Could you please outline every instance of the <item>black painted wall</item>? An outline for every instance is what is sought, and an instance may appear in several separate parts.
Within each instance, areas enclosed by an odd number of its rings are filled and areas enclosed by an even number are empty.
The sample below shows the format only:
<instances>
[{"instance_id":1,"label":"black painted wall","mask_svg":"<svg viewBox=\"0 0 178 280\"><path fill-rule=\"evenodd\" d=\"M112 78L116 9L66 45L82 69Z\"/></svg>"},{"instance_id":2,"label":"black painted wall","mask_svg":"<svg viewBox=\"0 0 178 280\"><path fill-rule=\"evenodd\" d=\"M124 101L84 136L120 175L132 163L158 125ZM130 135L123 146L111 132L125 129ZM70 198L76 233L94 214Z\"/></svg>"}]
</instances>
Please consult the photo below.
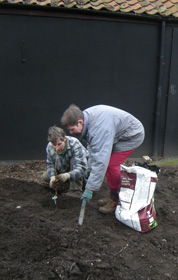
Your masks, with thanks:
<instances>
[{"instance_id":1,"label":"black painted wall","mask_svg":"<svg viewBox=\"0 0 178 280\"><path fill-rule=\"evenodd\" d=\"M44 17L34 16L0 14L0 33L1 37L0 52L0 92L1 96L0 109L1 136L0 143L1 150L0 160L45 159L46 155L45 150L47 142L47 131L49 126L56 124L60 126L60 117L69 104L74 103L82 109L98 104L108 104L128 111L141 120L146 130L146 138L141 147L134 153L134 157L153 154L154 126L159 69L160 35L160 23L151 24L122 21L118 22L114 21ZM164 89L163 100L163 109L161 121L160 150L161 156L166 151L172 154L178 153L176 146L170 150L165 149L165 121L169 122L174 116L165 117L167 110L167 93ZM167 41L166 58L169 64L171 50L169 41ZM167 75L164 80L165 88L168 88ZM166 137L166 148L172 140ZM165 69L164 76L168 74ZM172 106L169 99L169 106ZM172 69L174 73L174 63ZM168 109L172 111L172 107Z\"/></svg>"}]
</instances>

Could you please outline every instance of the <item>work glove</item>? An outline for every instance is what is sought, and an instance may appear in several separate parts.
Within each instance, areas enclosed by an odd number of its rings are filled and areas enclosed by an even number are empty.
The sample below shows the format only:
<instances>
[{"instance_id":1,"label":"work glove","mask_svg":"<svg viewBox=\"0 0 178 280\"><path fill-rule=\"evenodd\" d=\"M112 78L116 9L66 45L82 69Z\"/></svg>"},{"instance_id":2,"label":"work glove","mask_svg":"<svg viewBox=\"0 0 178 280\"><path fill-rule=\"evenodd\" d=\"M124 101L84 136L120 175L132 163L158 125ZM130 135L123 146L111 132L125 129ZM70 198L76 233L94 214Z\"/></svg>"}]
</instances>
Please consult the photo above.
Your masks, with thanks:
<instances>
[{"instance_id":1,"label":"work glove","mask_svg":"<svg viewBox=\"0 0 178 280\"><path fill-rule=\"evenodd\" d=\"M92 198L93 194L93 192L89 190L86 189L83 193L80 199L83 200L85 199L88 204Z\"/></svg>"},{"instance_id":2,"label":"work glove","mask_svg":"<svg viewBox=\"0 0 178 280\"><path fill-rule=\"evenodd\" d=\"M50 180L49 184L50 188L53 188L54 184L56 180L56 177L54 176L53 175L50 179Z\"/></svg>"},{"instance_id":3,"label":"work glove","mask_svg":"<svg viewBox=\"0 0 178 280\"><path fill-rule=\"evenodd\" d=\"M59 174L57 177L60 183L61 182L63 183L70 179L71 175L70 177L70 173L61 173L63 174Z\"/></svg>"}]
</instances>

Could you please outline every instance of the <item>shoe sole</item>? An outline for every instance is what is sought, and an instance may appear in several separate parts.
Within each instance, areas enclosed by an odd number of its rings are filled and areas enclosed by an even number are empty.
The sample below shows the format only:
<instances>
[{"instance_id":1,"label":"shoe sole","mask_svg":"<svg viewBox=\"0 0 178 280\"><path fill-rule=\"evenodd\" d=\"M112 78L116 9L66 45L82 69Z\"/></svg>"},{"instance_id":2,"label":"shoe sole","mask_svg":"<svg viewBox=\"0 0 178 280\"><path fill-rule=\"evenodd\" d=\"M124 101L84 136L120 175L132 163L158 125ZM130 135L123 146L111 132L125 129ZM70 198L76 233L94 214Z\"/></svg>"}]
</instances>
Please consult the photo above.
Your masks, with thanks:
<instances>
[{"instance_id":1,"label":"shoe sole","mask_svg":"<svg viewBox=\"0 0 178 280\"><path fill-rule=\"evenodd\" d=\"M103 214L111 214L115 212L115 209L111 211L107 212L101 209L98 209L99 212Z\"/></svg>"}]
</instances>

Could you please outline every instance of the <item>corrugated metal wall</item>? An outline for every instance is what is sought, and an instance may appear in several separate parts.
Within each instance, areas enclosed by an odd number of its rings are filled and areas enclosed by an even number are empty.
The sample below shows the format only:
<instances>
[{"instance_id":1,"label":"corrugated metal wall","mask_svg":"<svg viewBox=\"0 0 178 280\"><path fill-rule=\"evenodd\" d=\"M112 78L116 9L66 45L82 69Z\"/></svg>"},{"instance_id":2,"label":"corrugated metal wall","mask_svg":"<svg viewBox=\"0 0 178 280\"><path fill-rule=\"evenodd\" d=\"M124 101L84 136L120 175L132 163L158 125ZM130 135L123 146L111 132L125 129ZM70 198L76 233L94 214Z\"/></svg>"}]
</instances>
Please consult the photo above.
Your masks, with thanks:
<instances>
[{"instance_id":1,"label":"corrugated metal wall","mask_svg":"<svg viewBox=\"0 0 178 280\"><path fill-rule=\"evenodd\" d=\"M0 52L0 90L1 98L0 109L1 119L0 160L45 159L46 155L45 151L48 127L55 124L60 125L60 117L69 104L74 103L83 109L96 104L108 104L128 111L141 120L146 130L146 137L144 143L135 153L135 157L147 154L151 156L153 151L156 99L158 83L160 42L160 25L132 22L61 18L18 15L0 15L0 33L1 37ZM171 40L167 40L166 57L168 63L165 68L164 75L164 91L162 101L162 109L160 130L160 155L167 154L171 155L178 154L177 145L171 146L175 148L167 149L174 139L168 137L169 121L174 120L175 110L169 98L167 113L167 93L168 81L167 77L171 50ZM164 145L165 133L164 129L166 118L164 114L168 114L166 130L166 146ZM173 60L171 66L171 78L175 70ZM166 35L171 38L171 28ZM171 134L176 129L172 127Z\"/></svg>"}]
</instances>

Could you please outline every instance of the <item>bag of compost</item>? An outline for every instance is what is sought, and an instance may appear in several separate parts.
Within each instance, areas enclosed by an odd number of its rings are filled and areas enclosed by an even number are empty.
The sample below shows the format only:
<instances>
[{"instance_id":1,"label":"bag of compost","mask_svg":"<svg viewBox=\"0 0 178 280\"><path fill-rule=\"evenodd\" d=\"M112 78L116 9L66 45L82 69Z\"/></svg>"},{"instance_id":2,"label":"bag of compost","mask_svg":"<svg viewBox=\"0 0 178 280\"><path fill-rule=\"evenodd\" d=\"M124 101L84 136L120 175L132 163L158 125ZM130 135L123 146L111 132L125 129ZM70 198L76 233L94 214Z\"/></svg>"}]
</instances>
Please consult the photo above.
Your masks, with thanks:
<instances>
[{"instance_id":1,"label":"bag of compost","mask_svg":"<svg viewBox=\"0 0 178 280\"><path fill-rule=\"evenodd\" d=\"M129 167L121 165L121 181L118 192L119 200L119 204L116 208L115 215L117 219L121 222L137 231L142 232L147 232L156 227L157 223L156 213L154 205L154 193L156 186L157 181L159 172L159 169L156 165L155 168L151 167L151 171L148 165L145 167L139 166L140 164L135 163L133 166Z\"/></svg>"}]
</instances>

